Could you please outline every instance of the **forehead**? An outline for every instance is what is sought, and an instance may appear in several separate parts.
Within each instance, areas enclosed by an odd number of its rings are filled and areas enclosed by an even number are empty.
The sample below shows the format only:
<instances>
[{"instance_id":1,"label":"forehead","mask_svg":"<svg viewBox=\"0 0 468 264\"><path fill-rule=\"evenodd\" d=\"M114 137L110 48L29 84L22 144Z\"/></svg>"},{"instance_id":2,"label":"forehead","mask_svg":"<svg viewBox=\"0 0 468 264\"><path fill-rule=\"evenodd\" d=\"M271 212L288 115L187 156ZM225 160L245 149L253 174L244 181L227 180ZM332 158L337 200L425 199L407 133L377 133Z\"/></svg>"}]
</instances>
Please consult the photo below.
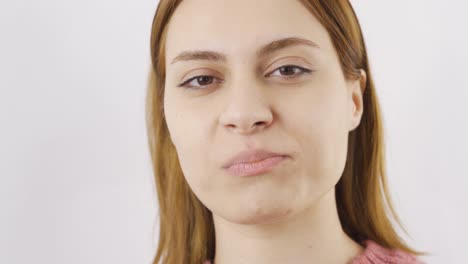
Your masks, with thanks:
<instances>
[{"instance_id":1,"label":"forehead","mask_svg":"<svg viewBox=\"0 0 468 264\"><path fill-rule=\"evenodd\" d=\"M177 8L171 19L168 27L166 43L166 60L170 61L181 52L192 50L212 50L227 54L254 56L257 48L273 40L293 36L306 38L318 44L322 49L326 49L330 44L326 30L313 15L310 11L303 6L298 0L190 0L184 0Z\"/></svg>"}]
</instances>

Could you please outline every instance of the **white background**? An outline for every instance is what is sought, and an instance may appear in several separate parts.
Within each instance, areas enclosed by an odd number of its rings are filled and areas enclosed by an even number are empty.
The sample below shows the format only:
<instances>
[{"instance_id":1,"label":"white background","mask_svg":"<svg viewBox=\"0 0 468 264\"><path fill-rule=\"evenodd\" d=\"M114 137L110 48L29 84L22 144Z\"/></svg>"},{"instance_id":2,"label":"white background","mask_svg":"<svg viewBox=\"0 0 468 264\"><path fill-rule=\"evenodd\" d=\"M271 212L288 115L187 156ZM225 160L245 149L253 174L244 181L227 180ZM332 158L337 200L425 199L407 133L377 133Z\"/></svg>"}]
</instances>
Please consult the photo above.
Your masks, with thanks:
<instances>
[{"instance_id":1,"label":"white background","mask_svg":"<svg viewBox=\"0 0 468 264\"><path fill-rule=\"evenodd\" d=\"M149 45L150 29L157 2L120 0L42 1L15 0L0 2L0 263L20 264L27 263L114 263L150 263L155 251L158 228L153 229L157 209L147 147L144 117L144 100L149 63ZM468 166L468 115L467 46L468 4L464 1L363 1L353 0L364 33L372 69L384 114L390 187L399 213L411 236L404 238L417 249L431 252L432 256L421 258L428 263L466 263L468 209Z\"/></svg>"}]
</instances>

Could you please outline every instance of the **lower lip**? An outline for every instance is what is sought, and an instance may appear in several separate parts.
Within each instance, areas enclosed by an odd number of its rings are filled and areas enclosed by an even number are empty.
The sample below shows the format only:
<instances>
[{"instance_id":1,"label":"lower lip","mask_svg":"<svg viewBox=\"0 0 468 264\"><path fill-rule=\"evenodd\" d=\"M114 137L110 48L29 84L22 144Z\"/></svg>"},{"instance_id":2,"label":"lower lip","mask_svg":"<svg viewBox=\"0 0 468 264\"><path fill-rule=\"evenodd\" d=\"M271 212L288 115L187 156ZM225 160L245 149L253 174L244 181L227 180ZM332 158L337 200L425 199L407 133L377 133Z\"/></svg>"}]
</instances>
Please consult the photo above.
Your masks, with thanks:
<instances>
[{"instance_id":1,"label":"lower lip","mask_svg":"<svg viewBox=\"0 0 468 264\"><path fill-rule=\"evenodd\" d=\"M230 174L237 176L252 176L265 173L271 171L273 168L284 160L288 158L287 156L275 156L263 160L258 162L246 163L239 164L233 165L226 169Z\"/></svg>"}]
</instances>

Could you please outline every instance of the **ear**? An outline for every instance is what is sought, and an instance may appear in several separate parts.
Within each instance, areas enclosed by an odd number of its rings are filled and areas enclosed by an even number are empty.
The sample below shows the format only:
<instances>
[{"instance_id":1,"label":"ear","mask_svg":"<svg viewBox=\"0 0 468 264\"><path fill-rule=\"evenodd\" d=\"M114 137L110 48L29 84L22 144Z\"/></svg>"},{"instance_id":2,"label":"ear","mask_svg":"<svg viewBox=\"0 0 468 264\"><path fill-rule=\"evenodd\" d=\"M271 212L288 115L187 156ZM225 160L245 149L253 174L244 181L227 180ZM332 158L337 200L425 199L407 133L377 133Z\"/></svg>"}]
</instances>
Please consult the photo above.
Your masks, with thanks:
<instances>
[{"instance_id":1,"label":"ear","mask_svg":"<svg viewBox=\"0 0 468 264\"><path fill-rule=\"evenodd\" d=\"M363 69L359 69L361 73L359 78L355 80L350 82L348 87L348 91L350 106L350 122L349 131L356 129L360 123L361 118L364 110L363 107L363 95L365 91L367 81L367 77L366 73Z\"/></svg>"}]
</instances>

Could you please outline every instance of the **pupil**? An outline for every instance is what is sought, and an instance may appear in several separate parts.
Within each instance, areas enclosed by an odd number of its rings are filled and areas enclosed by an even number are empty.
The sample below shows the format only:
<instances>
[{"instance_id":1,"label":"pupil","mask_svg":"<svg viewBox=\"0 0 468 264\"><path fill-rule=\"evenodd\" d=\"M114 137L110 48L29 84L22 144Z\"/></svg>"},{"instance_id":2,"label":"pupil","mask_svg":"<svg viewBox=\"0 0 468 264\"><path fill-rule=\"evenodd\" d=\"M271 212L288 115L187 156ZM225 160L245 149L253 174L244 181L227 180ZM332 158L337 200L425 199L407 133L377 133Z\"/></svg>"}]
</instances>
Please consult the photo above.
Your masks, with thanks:
<instances>
[{"instance_id":1,"label":"pupil","mask_svg":"<svg viewBox=\"0 0 468 264\"><path fill-rule=\"evenodd\" d=\"M279 71L281 72L284 73L288 74L286 73L290 72L288 73L293 73L295 72L291 69L293 68L289 66L285 66L280 69L284 69Z\"/></svg>"},{"instance_id":2,"label":"pupil","mask_svg":"<svg viewBox=\"0 0 468 264\"><path fill-rule=\"evenodd\" d=\"M210 77L208 76L201 76L203 77L199 77L198 80L199 84L203 84L204 82L208 82L209 84Z\"/></svg>"}]
</instances>

